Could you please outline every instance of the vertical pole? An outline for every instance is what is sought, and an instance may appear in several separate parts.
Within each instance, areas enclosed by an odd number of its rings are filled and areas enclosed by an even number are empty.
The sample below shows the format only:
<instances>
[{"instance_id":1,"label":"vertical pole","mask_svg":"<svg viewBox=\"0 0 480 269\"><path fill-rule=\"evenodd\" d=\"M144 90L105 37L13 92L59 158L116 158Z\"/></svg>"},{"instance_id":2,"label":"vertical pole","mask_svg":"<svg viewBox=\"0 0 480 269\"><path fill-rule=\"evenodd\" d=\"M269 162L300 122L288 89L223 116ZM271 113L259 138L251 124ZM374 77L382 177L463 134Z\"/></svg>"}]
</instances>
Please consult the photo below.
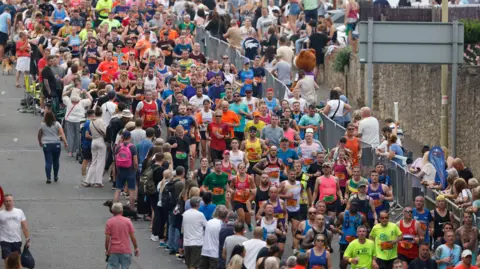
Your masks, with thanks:
<instances>
[{"instance_id":1,"label":"vertical pole","mask_svg":"<svg viewBox=\"0 0 480 269\"><path fill-rule=\"evenodd\" d=\"M456 142L457 136L456 138L457 116L457 93L456 89L458 68L458 61L459 63L458 54L458 45L459 27L458 20L453 21L453 47L452 51L453 55L452 60L453 60L452 69L452 105L451 109L452 121L452 127L451 132L452 140L451 151L453 157L456 157Z\"/></svg>"},{"instance_id":2,"label":"vertical pole","mask_svg":"<svg viewBox=\"0 0 480 269\"><path fill-rule=\"evenodd\" d=\"M367 35L368 35L367 55L368 81L368 90L367 94L368 106L371 109L373 109L373 18L369 18L368 21L368 31Z\"/></svg>"},{"instance_id":3,"label":"vertical pole","mask_svg":"<svg viewBox=\"0 0 480 269\"><path fill-rule=\"evenodd\" d=\"M440 132L441 132L440 137L440 143L442 147L448 148L448 97L447 93L448 75L448 66L444 64L441 67L441 112L440 127L441 125ZM442 22L444 23L448 22L448 5L447 1L442 1Z\"/></svg>"}]
</instances>

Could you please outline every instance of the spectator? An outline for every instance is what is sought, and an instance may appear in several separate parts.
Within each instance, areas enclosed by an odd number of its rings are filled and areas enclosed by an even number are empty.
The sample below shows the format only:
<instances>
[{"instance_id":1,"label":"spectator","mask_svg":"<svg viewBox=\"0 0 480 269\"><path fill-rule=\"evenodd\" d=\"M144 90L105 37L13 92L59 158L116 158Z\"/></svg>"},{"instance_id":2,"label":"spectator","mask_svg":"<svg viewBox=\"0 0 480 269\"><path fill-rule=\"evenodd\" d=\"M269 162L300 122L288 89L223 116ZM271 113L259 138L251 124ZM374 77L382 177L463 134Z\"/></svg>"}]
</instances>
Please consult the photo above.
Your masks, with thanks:
<instances>
[{"instance_id":1,"label":"spectator","mask_svg":"<svg viewBox=\"0 0 480 269\"><path fill-rule=\"evenodd\" d=\"M129 268L131 261L131 251L130 240L134 247L134 253L137 258L139 255L139 250L134 232L134 228L130 219L122 216L123 212L123 205L120 203L113 203L111 210L114 215L107 221L105 231L106 238L105 239L105 246L106 248L105 253L108 257L108 267L115 268Z\"/></svg>"},{"instance_id":2,"label":"spectator","mask_svg":"<svg viewBox=\"0 0 480 269\"><path fill-rule=\"evenodd\" d=\"M324 114L329 118L336 122L339 126L345 127L345 125L344 116L352 110L352 108L347 104L344 101L340 100L340 96L338 91L333 90L331 91L330 92L330 99L327 103L323 111Z\"/></svg>"},{"instance_id":3,"label":"spectator","mask_svg":"<svg viewBox=\"0 0 480 269\"><path fill-rule=\"evenodd\" d=\"M214 218L208 221L205 228L204 243L201 252L201 262L199 268L204 269L212 269L218 267L219 257L219 237L221 228L223 223L227 221L228 211L226 207L222 205L216 207Z\"/></svg>"},{"instance_id":4,"label":"spectator","mask_svg":"<svg viewBox=\"0 0 480 269\"><path fill-rule=\"evenodd\" d=\"M207 221L208 221L211 219L214 212L216 208L216 205L212 203L212 199L213 197L211 192L204 192L202 195L203 206L202 204L198 210L204 214Z\"/></svg>"},{"instance_id":5,"label":"spectator","mask_svg":"<svg viewBox=\"0 0 480 269\"><path fill-rule=\"evenodd\" d=\"M371 110L367 107L363 107L361 110L362 115L362 119L359 124L358 128L358 132L357 136L365 143L372 145L372 147L376 147L380 144L379 139L379 124L378 120L371 115Z\"/></svg>"},{"instance_id":6,"label":"spectator","mask_svg":"<svg viewBox=\"0 0 480 269\"><path fill-rule=\"evenodd\" d=\"M284 55L278 54L276 56L276 63L274 67L273 68L272 73L283 83L289 88L291 87L292 83L292 68L290 63L284 59Z\"/></svg>"},{"instance_id":7,"label":"spectator","mask_svg":"<svg viewBox=\"0 0 480 269\"><path fill-rule=\"evenodd\" d=\"M262 240L263 236L263 228L261 227L255 227L254 231L253 232L253 238L246 241L242 244L245 246L246 252L245 261L246 259L245 266L248 269L255 269L256 267L256 258L259 252L262 248L266 246L266 243Z\"/></svg>"},{"instance_id":8,"label":"spectator","mask_svg":"<svg viewBox=\"0 0 480 269\"><path fill-rule=\"evenodd\" d=\"M223 246L225 245L225 241L227 237L234 235L234 225L237 221L237 217L235 213L236 212L230 211L228 215L228 220L226 224L222 226L221 231L220 229L219 244L219 268L224 268L226 264L228 264L223 257Z\"/></svg>"},{"instance_id":9,"label":"spectator","mask_svg":"<svg viewBox=\"0 0 480 269\"><path fill-rule=\"evenodd\" d=\"M184 234L183 237L183 243L185 251L185 261L187 268L192 269L199 268L202 249L204 243L203 238L204 229L207 224L207 221L202 213L198 211L200 206L201 198L197 196L193 196L190 200L191 209L189 209L183 213L182 228Z\"/></svg>"},{"instance_id":10,"label":"spectator","mask_svg":"<svg viewBox=\"0 0 480 269\"><path fill-rule=\"evenodd\" d=\"M468 183L471 178L473 178L473 174L470 169L471 168L466 167L463 162L460 158L456 158L453 163L453 167L457 170L459 177L462 178Z\"/></svg>"},{"instance_id":11,"label":"spectator","mask_svg":"<svg viewBox=\"0 0 480 269\"><path fill-rule=\"evenodd\" d=\"M232 19L230 22L230 27L224 35L223 37L228 41L229 45L236 49L240 49L243 38L241 33L241 29L239 28L236 20Z\"/></svg>"}]
</instances>

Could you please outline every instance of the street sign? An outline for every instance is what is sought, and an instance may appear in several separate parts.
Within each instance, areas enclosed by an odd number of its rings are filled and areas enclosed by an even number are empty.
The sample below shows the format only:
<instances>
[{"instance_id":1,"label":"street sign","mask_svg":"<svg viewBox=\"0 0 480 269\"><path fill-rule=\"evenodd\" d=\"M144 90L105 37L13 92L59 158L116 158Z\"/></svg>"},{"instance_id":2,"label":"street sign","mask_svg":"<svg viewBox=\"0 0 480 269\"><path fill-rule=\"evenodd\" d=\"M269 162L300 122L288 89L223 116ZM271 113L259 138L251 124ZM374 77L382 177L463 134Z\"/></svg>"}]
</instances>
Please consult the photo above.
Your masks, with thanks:
<instances>
[{"instance_id":1,"label":"street sign","mask_svg":"<svg viewBox=\"0 0 480 269\"><path fill-rule=\"evenodd\" d=\"M451 64L455 63L459 64L463 64L464 42L464 27L462 23L412 22L378 22L374 21L372 30L369 30L368 22L360 22L359 54L361 63L368 63L368 48L370 41L373 46L372 49L372 63L397 64ZM452 53L454 45L457 49L455 55ZM371 42L369 39L371 34Z\"/></svg>"}]
</instances>

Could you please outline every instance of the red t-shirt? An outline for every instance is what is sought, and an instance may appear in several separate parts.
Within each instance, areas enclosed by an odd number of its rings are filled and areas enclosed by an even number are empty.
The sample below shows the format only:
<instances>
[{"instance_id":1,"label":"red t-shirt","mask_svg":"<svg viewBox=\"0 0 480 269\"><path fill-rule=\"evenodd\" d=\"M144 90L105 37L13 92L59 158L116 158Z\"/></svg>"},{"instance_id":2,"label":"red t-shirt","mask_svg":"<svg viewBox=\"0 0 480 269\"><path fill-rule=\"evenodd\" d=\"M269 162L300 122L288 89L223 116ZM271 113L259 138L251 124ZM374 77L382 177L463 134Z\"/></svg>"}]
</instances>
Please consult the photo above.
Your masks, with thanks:
<instances>
[{"instance_id":1,"label":"red t-shirt","mask_svg":"<svg viewBox=\"0 0 480 269\"><path fill-rule=\"evenodd\" d=\"M47 62L45 58L44 57L39 60L37 65L38 65L39 81L42 82L43 80L42 74L41 74L43 69L44 69L47 64Z\"/></svg>"},{"instance_id":2,"label":"red t-shirt","mask_svg":"<svg viewBox=\"0 0 480 269\"><path fill-rule=\"evenodd\" d=\"M220 139L214 134L217 132L221 135L227 135L229 131L228 126L224 123L217 123L213 122L208 125L208 129L211 139L210 147L218 151L222 151L226 150L226 143L225 138Z\"/></svg>"},{"instance_id":3,"label":"red t-shirt","mask_svg":"<svg viewBox=\"0 0 480 269\"><path fill-rule=\"evenodd\" d=\"M112 82L114 77L118 70L118 65L117 61L111 60L113 61L105 61L100 64L98 68L101 72L105 72L106 71L107 73L102 75L102 80L107 83L111 83Z\"/></svg>"},{"instance_id":4,"label":"red t-shirt","mask_svg":"<svg viewBox=\"0 0 480 269\"><path fill-rule=\"evenodd\" d=\"M454 269L474 269L478 269L478 267L474 265L472 265L468 268L463 264L461 262L460 264L454 267Z\"/></svg>"},{"instance_id":5,"label":"red t-shirt","mask_svg":"<svg viewBox=\"0 0 480 269\"><path fill-rule=\"evenodd\" d=\"M111 254L132 254L130 239L130 234L134 232L134 228L130 219L127 218L120 215L112 217L107 221L105 229L105 234L111 235L110 242L110 246L109 250Z\"/></svg>"},{"instance_id":6,"label":"red t-shirt","mask_svg":"<svg viewBox=\"0 0 480 269\"><path fill-rule=\"evenodd\" d=\"M21 40L18 40L16 44L16 51L17 57L29 57L30 55L30 50L28 45L27 48L23 50L21 49L25 44L26 43Z\"/></svg>"}]
</instances>

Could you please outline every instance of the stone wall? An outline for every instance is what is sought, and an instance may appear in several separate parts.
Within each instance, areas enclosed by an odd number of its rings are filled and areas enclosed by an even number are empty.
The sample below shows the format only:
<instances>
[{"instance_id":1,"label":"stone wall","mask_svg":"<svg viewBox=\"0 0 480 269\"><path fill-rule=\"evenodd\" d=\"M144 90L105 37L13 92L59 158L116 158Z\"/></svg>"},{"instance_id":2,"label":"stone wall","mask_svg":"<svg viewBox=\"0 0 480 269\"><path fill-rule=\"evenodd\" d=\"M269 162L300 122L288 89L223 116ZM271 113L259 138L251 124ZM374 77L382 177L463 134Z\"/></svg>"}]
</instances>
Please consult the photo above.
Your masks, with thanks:
<instances>
[{"instance_id":1,"label":"stone wall","mask_svg":"<svg viewBox=\"0 0 480 269\"><path fill-rule=\"evenodd\" d=\"M375 115L379 118L393 117L393 102L399 102L399 117L406 134L421 144L440 145L441 84L441 78L440 65L380 65L374 64L374 93L373 108ZM480 119L477 115L480 108L480 67L462 65L458 70L457 83L457 156L463 159L477 177L480 177L480 137L479 133ZM334 55L326 57L325 70L325 83L331 88L338 86L345 90L350 101L355 108L363 107L367 102L365 94L367 73L366 65L359 63L357 55L352 55L347 73L337 73L333 71L332 66ZM449 72L448 92L451 103L451 72ZM449 103L449 115L451 108ZM449 144L451 139L449 132ZM449 129L451 123L449 118Z\"/></svg>"}]
</instances>

